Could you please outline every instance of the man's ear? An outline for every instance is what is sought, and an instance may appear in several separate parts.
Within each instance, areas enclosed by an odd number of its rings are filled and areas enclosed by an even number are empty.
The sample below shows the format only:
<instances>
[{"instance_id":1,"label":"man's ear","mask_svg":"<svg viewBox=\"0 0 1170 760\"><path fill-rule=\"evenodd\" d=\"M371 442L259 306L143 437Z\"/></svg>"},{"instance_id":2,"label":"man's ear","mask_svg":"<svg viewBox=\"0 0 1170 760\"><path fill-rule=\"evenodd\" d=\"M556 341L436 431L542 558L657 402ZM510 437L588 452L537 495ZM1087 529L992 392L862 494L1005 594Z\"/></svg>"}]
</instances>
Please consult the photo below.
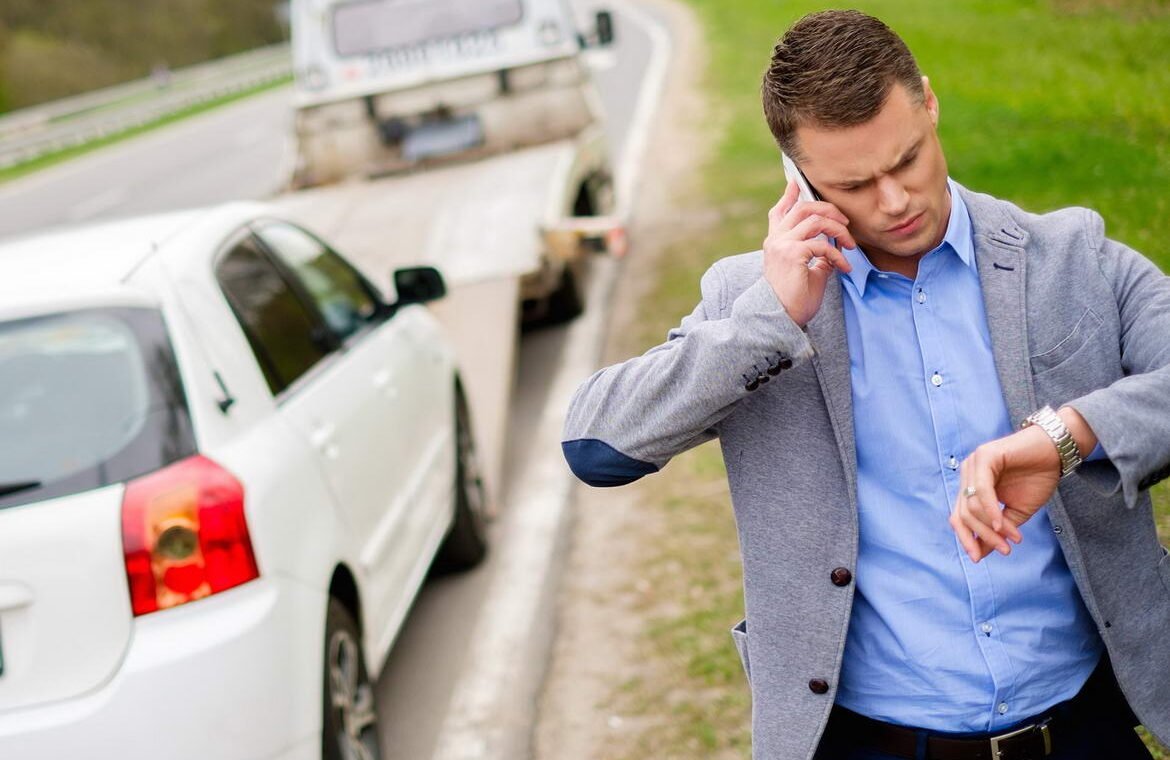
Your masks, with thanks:
<instances>
[{"instance_id":1,"label":"man's ear","mask_svg":"<svg viewBox=\"0 0 1170 760\"><path fill-rule=\"evenodd\" d=\"M928 76L923 75L922 82L924 97L924 104L930 116L933 127L938 127L939 113L939 105L938 100L930 85Z\"/></svg>"}]
</instances>

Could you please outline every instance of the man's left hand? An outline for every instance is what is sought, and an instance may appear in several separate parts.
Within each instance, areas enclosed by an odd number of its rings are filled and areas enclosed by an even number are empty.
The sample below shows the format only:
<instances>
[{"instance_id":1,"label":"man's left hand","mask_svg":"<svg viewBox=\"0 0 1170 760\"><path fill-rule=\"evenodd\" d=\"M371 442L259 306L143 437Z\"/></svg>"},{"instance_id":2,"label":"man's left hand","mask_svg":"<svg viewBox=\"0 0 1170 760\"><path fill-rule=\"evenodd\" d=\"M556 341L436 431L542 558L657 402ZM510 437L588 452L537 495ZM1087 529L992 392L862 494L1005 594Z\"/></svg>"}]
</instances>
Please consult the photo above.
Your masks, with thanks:
<instances>
[{"instance_id":1,"label":"man's left hand","mask_svg":"<svg viewBox=\"0 0 1170 760\"><path fill-rule=\"evenodd\" d=\"M1008 436L980 445L962 464L959 493L949 521L965 550L975 563L995 550L1005 555L1011 552L1009 541L1019 544L1023 539L1018 527L1028 520L1051 498L1061 478L1061 461L1054 442L1039 426L1032 425ZM1096 437L1079 413L1069 407L1062 407L1058 413L1069 429L1083 456L1097 444ZM973 487L974 495L968 497L969 487Z\"/></svg>"}]
</instances>

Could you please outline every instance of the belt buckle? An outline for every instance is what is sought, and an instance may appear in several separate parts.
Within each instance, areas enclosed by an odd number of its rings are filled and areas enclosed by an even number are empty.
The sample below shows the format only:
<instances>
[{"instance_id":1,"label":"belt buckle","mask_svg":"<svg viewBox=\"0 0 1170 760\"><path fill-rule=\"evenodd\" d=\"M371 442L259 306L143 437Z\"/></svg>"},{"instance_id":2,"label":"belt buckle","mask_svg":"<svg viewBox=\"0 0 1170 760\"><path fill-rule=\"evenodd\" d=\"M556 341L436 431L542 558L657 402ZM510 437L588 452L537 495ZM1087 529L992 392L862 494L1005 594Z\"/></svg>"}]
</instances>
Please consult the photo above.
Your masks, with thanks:
<instances>
[{"instance_id":1,"label":"belt buckle","mask_svg":"<svg viewBox=\"0 0 1170 760\"><path fill-rule=\"evenodd\" d=\"M1044 744L1044 756L1050 755L1052 750L1051 739L1049 731L1049 725L1051 718L1042 722L1030 724L1012 732L990 738L990 744L992 760L1000 760L1003 756L999 743L1032 731L1039 728Z\"/></svg>"}]
</instances>

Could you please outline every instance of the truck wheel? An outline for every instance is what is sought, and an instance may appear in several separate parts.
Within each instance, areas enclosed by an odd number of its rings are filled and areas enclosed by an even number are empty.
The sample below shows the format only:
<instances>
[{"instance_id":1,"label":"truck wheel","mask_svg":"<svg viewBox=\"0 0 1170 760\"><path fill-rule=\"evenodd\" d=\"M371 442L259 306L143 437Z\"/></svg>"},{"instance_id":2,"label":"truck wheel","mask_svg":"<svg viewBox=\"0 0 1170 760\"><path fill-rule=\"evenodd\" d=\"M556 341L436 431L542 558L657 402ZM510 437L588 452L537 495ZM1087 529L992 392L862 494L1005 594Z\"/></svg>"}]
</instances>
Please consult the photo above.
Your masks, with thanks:
<instances>
[{"instance_id":1,"label":"truck wheel","mask_svg":"<svg viewBox=\"0 0 1170 760\"><path fill-rule=\"evenodd\" d=\"M545 324L560 324L570 321L580 315L584 310L585 305L583 296L581 292L581 279L576 271L570 266L565 266L557 289L548 296Z\"/></svg>"},{"instance_id":2,"label":"truck wheel","mask_svg":"<svg viewBox=\"0 0 1170 760\"><path fill-rule=\"evenodd\" d=\"M470 414L463 392L456 390L455 424L456 445L455 514L451 528L436 556L435 567L440 572L469 569L482 561L487 551L486 513L487 509L486 493L479 467L470 421Z\"/></svg>"},{"instance_id":3,"label":"truck wheel","mask_svg":"<svg viewBox=\"0 0 1170 760\"><path fill-rule=\"evenodd\" d=\"M335 598L329 598L326 620L323 690L322 760L377 760L381 758L374 685L369 679L362 652L362 636L357 624L345 606Z\"/></svg>"}]
</instances>

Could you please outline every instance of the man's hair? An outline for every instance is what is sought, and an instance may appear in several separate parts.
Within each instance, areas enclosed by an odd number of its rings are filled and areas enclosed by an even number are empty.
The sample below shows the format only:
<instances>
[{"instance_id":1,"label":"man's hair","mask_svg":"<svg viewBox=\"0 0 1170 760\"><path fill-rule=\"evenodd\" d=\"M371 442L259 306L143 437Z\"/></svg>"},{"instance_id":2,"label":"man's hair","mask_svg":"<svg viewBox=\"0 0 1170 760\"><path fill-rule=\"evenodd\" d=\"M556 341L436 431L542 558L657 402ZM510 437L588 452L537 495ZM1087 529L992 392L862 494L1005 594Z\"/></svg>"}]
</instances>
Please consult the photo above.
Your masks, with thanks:
<instances>
[{"instance_id":1,"label":"man's hair","mask_svg":"<svg viewBox=\"0 0 1170 760\"><path fill-rule=\"evenodd\" d=\"M878 114L895 82L902 84L917 103L924 101L920 70L903 40L881 21L855 10L832 10L807 15L791 26L777 43L762 85L763 109L769 128L783 152L796 160L800 154L796 138L797 127L842 128L865 123Z\"/></svg>"}]
</instances>

